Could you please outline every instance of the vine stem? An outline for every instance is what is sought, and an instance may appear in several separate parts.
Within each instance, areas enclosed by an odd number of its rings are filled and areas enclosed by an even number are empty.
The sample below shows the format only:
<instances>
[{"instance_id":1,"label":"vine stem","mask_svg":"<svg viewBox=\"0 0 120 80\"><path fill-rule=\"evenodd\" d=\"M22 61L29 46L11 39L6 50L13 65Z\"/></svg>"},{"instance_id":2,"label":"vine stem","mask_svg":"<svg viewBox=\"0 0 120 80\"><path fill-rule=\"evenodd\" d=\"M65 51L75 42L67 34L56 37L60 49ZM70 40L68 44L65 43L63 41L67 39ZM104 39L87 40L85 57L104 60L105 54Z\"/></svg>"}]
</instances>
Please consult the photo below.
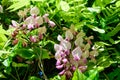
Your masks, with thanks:
<instances>
[{"instance_id":1,"label":"vine stem","mask_svg":"<svg viewBox=\"0 0 120 80\"><path fill-rule=\"evenodd\" d=\"M16 80L18 79L10 73L11 76Z\"/></svg>"},{"instance_id":2,"label":"vine stem","mask_svg":"<svg viewBox=\"0 0 120 80\"><path fill-rule=\"evenodd\" d=\"M39 68L42 72L45 80L48 80L47 76L45 75L43 65L41 60L41 56L42 52L41 51L43 50L40 50L40 56L37 52L37 54L39 58L37 59L39 59L38 66Z\"/></svg>"},{"instance_id":3,"label":"vine stem","mask_svg":"<svg viewBox=\"0 0 120 80\"><path fill-rule=\"evenodd\" d=\"M103 72L103 73L107 80L109 80L108 76Z\"/></svg>"},{"instance_id":4,"label":"vine stem","mask_svg":"<svg viewBox=\"0 0 120 80\"><path fill-rule=\"evenodd\" d=\"M20 80L20 78L18 74L17 69L15 67L16 74L18 78L18 80Z\"/></svg>"}]
</instances>

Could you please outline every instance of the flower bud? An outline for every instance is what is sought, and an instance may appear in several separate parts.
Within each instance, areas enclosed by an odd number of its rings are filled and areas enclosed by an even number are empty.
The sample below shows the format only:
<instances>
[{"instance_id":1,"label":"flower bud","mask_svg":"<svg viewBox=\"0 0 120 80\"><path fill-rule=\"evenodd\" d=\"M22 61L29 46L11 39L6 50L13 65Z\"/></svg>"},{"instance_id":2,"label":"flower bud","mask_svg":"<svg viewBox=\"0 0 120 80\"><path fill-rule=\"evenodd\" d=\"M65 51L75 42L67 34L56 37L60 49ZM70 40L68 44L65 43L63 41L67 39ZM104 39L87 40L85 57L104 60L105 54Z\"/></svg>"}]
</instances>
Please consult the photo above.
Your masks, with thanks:
<instances>
[{"instance_id":1,"label":"flower bud","mask_svg":"<svg viewBox=\"0 0 120 80\"><path fill-rule=\"evenodd\" d=\"M19 27L19 25L16 21L12 20L12 23L13 27Z\"/></svg>"},{"instance_id":2,"label":"flower bud","mask_svg":"<svg viewBox=\"0 0 120 80\"><path fill-rule=\"evenodd\" d=\"M28 29L30 30L34 29L34 25L32 24L28 24Z\"/></svg>"},{"instance_id":3,"label":"flower bud","mask_svg":"<svg viewBox=\"0 0 120 80\"><path fill-rule=\"evenodd\" d=\"M38 36L39 40L42 40L43 38L43 34L39 34Z\"/></svg>"},{"instance_id":4,"label":"flower bud","mask_svg":"<svg viewBox=\"0 0 120 80\"><path fill-rule=\"evenodd\" d=\"M87 66L79 66L80 71L83 72L87 69Z\"/></svg>"},{"instance_id":5,"label":"flower bud","mask_svg":"<svg viewBox=\"0 0 120 80\"><path fill-rule=\"evenodd\" d=\"M52 21L47 22L49 23L49 26L54 27L55 25L56 24Z\"/></svg>"},{"instance_id":6,"label":"flower bud","mask_svg":"<svg viewBox=\"0 0 120 80\"><path fill-rule=\"evenodd\" d=\"M63 75L65 72L65 70L64 70L60 72L59 75Z\"/></svg>"},{"instance_id":7,"label":"flower bud","mask_svg":"<svg viewBox=\"0 0 120 80\"><path fill-rule=\"evenodd\" d=\"M71 76L72 78L72 73L70 71L66 71L65 76L66 74L66 76L68 80Z\"/></svg>"},{"instance_id":8,"label":"flower bud","mask_svg":"<svg viewBox=\"0 0 120 80\"><path fill-rule=\"evenodd\" d=\"M75 71L77 69L75 68L77 67L73 66L71 67L72 71Z\"/></svg>"},{"instance_id":9,"label":"flower bud","mask_svg":"<svg viewBox=\"0 0 120 80\"><path fill-rule=\"evenodd\" d=\"M65 53L61 51L60 53L62 58L66 57L66 54Z\"/></svg>"},{"instance_id":10,"label":"flower bud","mask_svg":"<svg viewBox=\"0 0 120 80\"><path fill-rule=\"evenodd\" d=\"M61 64L61 61L59 60L57 60L56 65L57 66Z\"/></svg>"},{"instance_id":11,"label":"flower bud","mask_svg":"<svg viewBox=\"0 0 120 80\"><path fill-rule=\"evenodd\" d=\"M68 61L65 57L62 61L65 65Z\"/></svg>"},{"instance_id":12,"label":"flower bud","mask_svg":"<svg viewBox=\"0 0 120 80\"><path fill-rule=\"evenodd\" d=\"M33 42L37 42L37 40L36 36L30 36L30 41Z\"/></svg>"},{"instance_id":13,"label":"flower bud","mask_svg":"<svg viewBox=\"0 0 120 80\"><path fill-rule=\"evenodd\" d=\"M76 55L75 54L74 59L75 61L79 61L80 59L80 57Z\"/></svg>"},{"instance_id":14,"label":"flower bud","mask_svg":"<svg viewBox=\"0 0 120 80\"><path fill-rule=\"evenodd\" d=\"M57 65L56 68L58 69L62 69L63 68L63 64L61 65Z\"/></svg>"},{"instance_id":15,"label":"flower bud","mask_svg":"<svg viewBox=\"0 0 120 80\"><path fill-rule=\"evenodd\" d=\"M49 21L49 17L48 19L49 14L44 14L43 17L46 23L50 22Z\"/></svg>"},{"instance_id":16,"label":"flower bud","mask_svg":"<svg viewBox=\"0 0 120 80\"><path fill-rule=\"evenodd\" d=\"M16 40L13 40L12 44L15 45L18 43L18 39L14 39Z\"/></svg>"},{"instance_id":17,"label":"flower bud","mask_svg":"<svg viewBox=\"0 0 120 80\"><path fill-rule=\"evenodd\" d=\"M70 53L69 49L68 51L67 49L65 52L66 55L69 55Z\"/></svg>"},{"instance_id":18,"label":"flower bud","mask_svg":"<svg viewBox=\"0 0 120 80\"><path fill-rule=\"evenodd\" d=\"M27 47L28 43L27 45L27 42L24 41L22 44L23 47Z\"/></svg>"}]
</instances>

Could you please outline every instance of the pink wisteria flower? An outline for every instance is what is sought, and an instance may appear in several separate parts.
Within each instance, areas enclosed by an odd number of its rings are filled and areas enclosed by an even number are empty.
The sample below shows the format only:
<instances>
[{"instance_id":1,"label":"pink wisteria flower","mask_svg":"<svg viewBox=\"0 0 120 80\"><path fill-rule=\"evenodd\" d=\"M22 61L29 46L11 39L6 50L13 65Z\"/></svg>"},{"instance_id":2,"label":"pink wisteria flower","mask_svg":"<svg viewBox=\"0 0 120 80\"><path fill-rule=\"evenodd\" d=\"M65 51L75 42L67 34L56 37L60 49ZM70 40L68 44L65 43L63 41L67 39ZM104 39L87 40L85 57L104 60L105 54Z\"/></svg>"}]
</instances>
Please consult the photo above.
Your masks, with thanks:
<instances>
[{"instance_id":1,"label":"pink wisteria flower","mask_svg":"<svg viewBox=\"0 0 120 80\"><path fill-rule=\"evenodd\" d=\"M33 16L37 16L39 13L40 12L38 8L37 7L33 7L32 9L31 7L30 14Z\"/></svg>"},{"instance_id":2,"label":"pink wisteria flower","mask_svg":"<svg viewBox=\"0 0 120 80\"><path fill-rule=\"evenodd\" d=\"M82 54L82 52L80 48L81 47L76 47L72 52L72 53L74 60L78 61L78 59L79 61Z\"/></svg>"},{"instance_id":3,"label":"pink wisteria flower","mask_svg":"<svg viewBox=\"0 0 120 80\"><path fill-rule=\"evenodd\" d=\"M70 79L70 76L71 78L73 74L76 69L78 69L82 72L84 72L87 68L87 60L91 58L91 60L95 60L95 56L97 55L97 50L95 50L95 49L91 51L90 47L91 48L90 44L91 45L88 41L87 39L86 41L84 38L85 34L82 32L78 33L77 31L75 35L74 32L76 31L70 31L73 29L68 30L70 29L66 29L65 35L65 39L60 35L58 35L57 39L60 43L59 44L55 44L54 47L55 51L56 51L55 55L55 59L57 60L56 64L56 68L62 71L58 74L61 75L66 75L66 78L69 79ZM90 41L90 38L89 40Z\"/></svg>"}]
</instances>

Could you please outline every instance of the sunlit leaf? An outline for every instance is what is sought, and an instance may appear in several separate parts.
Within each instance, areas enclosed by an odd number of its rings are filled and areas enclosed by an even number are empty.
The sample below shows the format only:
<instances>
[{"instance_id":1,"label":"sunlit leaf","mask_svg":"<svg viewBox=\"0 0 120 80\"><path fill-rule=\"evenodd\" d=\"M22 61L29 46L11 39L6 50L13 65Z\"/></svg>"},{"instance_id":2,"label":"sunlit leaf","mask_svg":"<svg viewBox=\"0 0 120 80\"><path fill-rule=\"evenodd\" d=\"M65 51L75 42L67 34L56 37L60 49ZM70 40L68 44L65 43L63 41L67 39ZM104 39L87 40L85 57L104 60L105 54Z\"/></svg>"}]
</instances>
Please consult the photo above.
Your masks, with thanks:
<instances>
[{"instance_id":1,"label":"sunlit leaf","mask_svg":"<svg viewBox=\"0 0 120 80\"><path fill-rule=\"evenodd\" d=\"M0 78L6 78L5 75L0 72Z\"/></svg>"},{"instance_id":2,"label":"sunlit leaf","mask_svg":"<svg viewBox=\"0 0 120 80\"><path fill-rule=\"evenodd\" d=\"M79 69L75 69L77 70L74 72L72 80L86 80L86 76L81 72L80 73Z\"/></svg>"},{"instance_id":3,"label":"sunlit leaf","mask_svg":"<svg viewBox=\"0 0 120 80\"><path fill-rule=\"evenodd\" d=\"M30 4L30 0L19 0L16 2L12 4L14 5L12 5L7 9L11 9L11 11L14 11L19 9Z\"/></svg>"},{"instance_id":4,"label":"sunlit leaf","mask_svg":"<svg viewBox=\"0 0 120 80\"><path fill-rule=\"evenodd\" d=\"M120 1L117 1L116 4L117 7L120 7Z\"/></svg>"},{"instance_id":5,"label":"sunlit leaf","mask_svg":"<svg viewBox=\"0 0 120 80\"><path fill-rule=\"evenodd\" d=\"M91 12L101 13L100 12L100 7L95 7L97 8L86 8Z\"/></svg>"},{"instance_id":6,"label":"sunlit leaf","mask_svg":"<svg viewBox=\"0 0 120 80\"><path fill-rule=\"evenodd\" d=\"M87 79L85 80L98 80L98 73L97 69L92 69L94 70L90 70L88 71L89 75Z\"/></svg>"},{"instance_id":7,"label":"sunlit leaf","mask_svg":"<svg viewBox=\"0 0 120 80\"><path fill-rule=\"evenodd\" d=\"M103 29L101 29L95 26L87 24L88 27L94 31L101 33L105 33L105 30Z\"/></svg>"},{"instance_id":8,"label":"sunlit leaf","mask_svg":"<svg viewBox=\"0 0 120 80\"><path fill-rule=\"evenodd\" d=\"M2 62L4 66L8 67L9 65L10 67L11 60L12 62L11 58L8 58L6 59Z\"/></svg>"},{"instance_id":9,"label":"sunlit leaf","mask_svg":"<svg viewBox=\"0 0 120 80\"><path fill-rule=\"evenodd\" d=\"M65 1L61 1L60 4L62 10L64 11L68 11L70 9L69 4Z\"/></svg>"}]
</instances>

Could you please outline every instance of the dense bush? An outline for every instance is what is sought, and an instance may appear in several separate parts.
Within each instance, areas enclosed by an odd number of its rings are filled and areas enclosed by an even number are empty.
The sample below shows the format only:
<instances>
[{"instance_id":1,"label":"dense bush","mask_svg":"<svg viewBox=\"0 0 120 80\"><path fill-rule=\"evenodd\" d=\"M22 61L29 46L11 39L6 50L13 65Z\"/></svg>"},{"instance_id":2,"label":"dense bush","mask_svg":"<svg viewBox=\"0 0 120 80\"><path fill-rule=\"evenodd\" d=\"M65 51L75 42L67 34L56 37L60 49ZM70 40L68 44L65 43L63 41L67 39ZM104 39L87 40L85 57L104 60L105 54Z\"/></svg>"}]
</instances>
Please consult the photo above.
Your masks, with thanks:
<instances>
[{"instance_id":1,"label":"dense bush","mask_svg":"<svg viewBox=\"0 0 120 80\"><path fill-rule=\"evenodd\" d=\"M119 75L120 71L120 13L120 0L0 0L0 7L0 79L8 80L67 80L118 80L120 79Z\"/></svg>"}]
</instances>

